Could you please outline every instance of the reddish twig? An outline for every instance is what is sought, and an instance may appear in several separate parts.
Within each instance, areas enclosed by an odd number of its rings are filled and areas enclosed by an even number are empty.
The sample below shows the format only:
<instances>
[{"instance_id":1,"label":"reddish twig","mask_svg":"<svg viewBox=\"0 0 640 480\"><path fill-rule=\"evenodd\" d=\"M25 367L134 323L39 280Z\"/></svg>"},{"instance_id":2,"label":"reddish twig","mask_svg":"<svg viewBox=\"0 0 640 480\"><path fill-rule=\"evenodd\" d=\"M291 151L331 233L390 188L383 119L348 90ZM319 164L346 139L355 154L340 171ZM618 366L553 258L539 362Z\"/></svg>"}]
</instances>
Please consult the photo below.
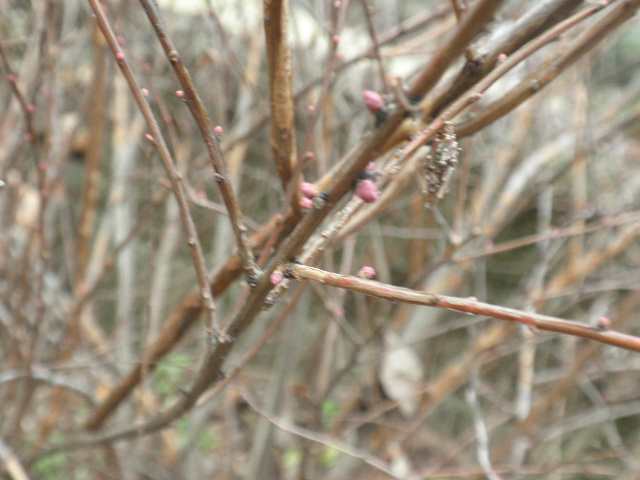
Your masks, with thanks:
<instances>
[{"instance_id":1,"label":"reddish twig","mask_svg":"<svg viewBox=\"0 0 640 480\"><path fill-rule=\"evenodd\" d=\"M532 327L596 340L604 343L640 352L640 337L609 330L608 325L592 326L578 323L562 319L485 303L473 298L458 298L417 291L352 276L335 274L312 267L291 263L285 267L288 273L301 280L311 280L389 300L448 309L476 315L482 315L518 323Z\"/></svg>"},{"instance_id":2,"label":"reddish twig","mask_svg":"<svg viewBox=\"0 0 640 480\"><path fill-rule=\"evenodd\" d=\"M216 308L209 287L207 269L198 235L189 209L187 196L182 183L182 175L176 167L154 115L131 69L103 10L99 0L89 0L97 22L127 82L137 104L144 117L150 132L148 139L154 144L171 183L172 191L179 206L181 220L186 234L198 280L201 299L208 313L209 323L216 328L215 312Z\"/></svg>"}]
</instances>

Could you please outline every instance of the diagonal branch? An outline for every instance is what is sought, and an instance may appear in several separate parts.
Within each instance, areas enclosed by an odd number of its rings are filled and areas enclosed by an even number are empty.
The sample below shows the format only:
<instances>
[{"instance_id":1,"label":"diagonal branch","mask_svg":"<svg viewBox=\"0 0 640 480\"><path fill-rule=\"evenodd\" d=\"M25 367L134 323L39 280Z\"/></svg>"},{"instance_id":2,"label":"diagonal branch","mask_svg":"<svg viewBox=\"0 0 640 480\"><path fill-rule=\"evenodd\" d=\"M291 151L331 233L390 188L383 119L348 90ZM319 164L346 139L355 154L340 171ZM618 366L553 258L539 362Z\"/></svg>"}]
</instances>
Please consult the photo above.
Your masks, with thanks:
<instances>
[{"instance_id":1,"label":"diagonal branch","mask_svg":"<svg viewBox=\"0 0 640 480\"><path fill-rule=\"evenodd\" d=\"M437 113L453 101L461 93L468 89L494 68L501 54L510 55L532 39L553 27L557 23L565 18L582 4L574 0L546 0L534 6L521 17L508 29L502 29L492 35L480 45L473 46L479 51L475 58L469 58L457 77L433 102L433 112ZM588 8L598 10L605 7L595 3Z\"/></svg>"},{"instance_id":2,"label":"diagonal branch","mask_svg":"<svg viewBox=\"0 0 640 480\"><path fill-rule=\"evenodd\" d=\"M439 46L431 59L410 87L409 92L410 98L420 98L435 86L447 69L462 53L469 44L480 32L485 27L501 4L503 0L481 0L463 16L454 33Z\"/></svg>"},{"instance_id":3,"label":"diagonal branch","mask_svg":"<svg viewBox=\"0 0 640 480\"><path fill-rule=\"evenodd\" d=\"M192 216L190 212L186 193L182 181L182 176L178 170L166 144L159 126L149 105L146 100L138 83L120 47L99 0L89 0L92 9L99 27L107 42L127 82L139 109L144 117L150 133L147 137L154 145L171 183L171 188L179 207L181 220L186 234L198 280L201 299L207 310L210 324L215 325L215 314L216 308L209 287L207 275L207 269L202 249Z\"/></svg>"},{"instance_id":4,"label":"diagonal branch","mask_svg":"<svg viewBox=\"0 0 640 480\"><path fill-rule=\"evenodd\" d=\"M168 32L161 17L156 3L149 0L139 0L174 70L182 88L185 101L194 118L204 140L215 175L223 200L228 211L234 233L243 262L244 270L251 284L259 272L252 254L247 235L247 229L244 223L238 200L232 188L219 144L219 137L214 131L213 125L195 88L188 71L182 62L177 50L169 36Z\"/></svg>"},{"instance_id":5,"label":"diagonal branch","mask_svg":"<svg viewBox=\"0 0 640 480\"><path fill-rule=\"evenodd\" d=\"M482 110L474 118L456 127L460 136L468 135L477 131L505 115L538 92L578 59L588 51L594 47L613 30L632 17L640 6L640 0L626 0L613 7L609 13L591 27L585 30L555 57L539 68L522 81L512 90L495 102ZM577 20L593 13L599 9L603 8L604 4L595 4L558 25L514 54L520 56L529 49L538 48L538 43L544 44L554 38L568 26L573 26Z\"/></svg>"}]
</instances>

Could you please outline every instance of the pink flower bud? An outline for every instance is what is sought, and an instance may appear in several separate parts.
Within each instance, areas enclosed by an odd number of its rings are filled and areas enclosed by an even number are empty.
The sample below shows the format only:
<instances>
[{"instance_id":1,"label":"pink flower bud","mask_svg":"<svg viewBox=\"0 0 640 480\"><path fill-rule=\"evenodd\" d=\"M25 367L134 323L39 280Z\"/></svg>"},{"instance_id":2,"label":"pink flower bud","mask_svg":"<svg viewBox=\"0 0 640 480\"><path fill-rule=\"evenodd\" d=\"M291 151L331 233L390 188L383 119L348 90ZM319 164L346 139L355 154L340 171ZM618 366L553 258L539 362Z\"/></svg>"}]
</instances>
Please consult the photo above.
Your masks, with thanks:
<instances>
[{"instance_id":1,"label":"pink flower bud","mask_svg":"<svg viewBox=\"0 0 640 480\"><path fill-rule=\"evenodd\" d=\"M307 151L304 156L305 158L309 159L313 159L315 155L314 154L313 152L309 151Z\"/></svg>"},{"instance_id":2,"label":"pink flower bud","mask_svg":"<svg viewBox=\"0 0 640 480\"><path fill-rule=\"evenodd\" d=\"M611 326L611 320L607 317L602 317L598 320L597 324L597 328L601 330L608 330Z\"/></svg>"},{"instance_id":3,"label":"pink flower bud","mask_svg":"<svg viewBox=\"0 0 640 480\"><path fill-rule=\"evenodd\" d=\"M14 83L17 81L17 76L14 74L8 74L7 77L8 81Z\"/></svg>"},{"instance_id":4,"label":"pink flower bud","mask_svg":"<svg viewBox=\"0 0 640 480\"><path fill-rule=\"evenodd\" d=\"M359 181L356 187L356 195L360 197L363 201L367 203L371 203L375 201L379 198L379 192L376 185L372 180L368 179L364 179Z\"/></svg>"},{"instance_id":5,"label":"pink flower bud","mask_svg":"<svg viewBox=\"0 0 640 480\"><path fill-rule=\"evenodd\" d=\"M319 194L317 187L313 184L308 182L302 182L299 186L300 191L304 196L309 198L313 198Z\"/></svg>"},{"instance_id":6,"label":"pink flower bud","mask_svg":"<svg viewBox=\"0 0 640 480\"><path fill-rule=\"evenodd\" d=\"M147 88L141 88L141 92L143 96L147 97L149 94L149 92Z\"/></svg>"},{"instance_id":7,"label":"pink flower bud","mask_svg":"<svg viewBox=\"0 0 640 480\"><path fill-rule=\"evenodd\" d=\"M306 197L302 197L299 202L300 207L304 210L306 210L312 207L313 206L313 202L310 198Z\"/></svg>"},{"instance_id":8,"label":"pink flower bud","mask_svg":"<svg viewBox=\"0 0 640 480\"><path fill-rule=\"evenodd\" d=\"M175 92L177 97L182 99L183 97L184 99L184 92L182 90L178 90Z\"/></svg>"},{"instance_id":9,"label":"pink flower bud","mask_svg":"<svg viewBox=\"0 0 640 480\"><path fill-rule=\"evenodd\" d=\"M363 266L358 273L357 276L361 278L369 279L374 278L376 274L376 270L373 267L369 266Z\"/></svg>"},{"instance_id":10,"label":"pink flower bud","mask_svg":"<svg viewBox=\"0 0 640 480\"><path fill-rule=\"evenodd\" d=\"M311 104L309 106L308 104L307 110L310 112L314 112L315 110L315 106Z\"/></svg>"},{"instance_id":11,"label":"pink flower bud","mask_svg":"<svg viewBox=\"0 0 640 480\"><path fill-rule=\"evenodd\" d=\"M120 52L119 51L116 55L116 59L119 61L124 61L125 57L124 53Z\"/></svg>"},{"instance_id":12,"label":"pink flower bud","mask_svg":"<svg viewBox=\"0 0 640 480\"><path fill-rule=\"evenodd\" d=\"M362 95L365 105L371 112L376 113L380 111L384 107L385 103L381 95L377 92L370 90L365 90Z\"/></svg>"},{"instance_id":13,"label":"pink flower bud","mask_svg":"<svg viewBox=\"0 0 640 480\"><path fill-rule=\"evenodd\" d=\"M373 162L369 162L365 168L367 170L374 170L376 169L376 165L375 162L371 161Z\"/></svg>"},{"instance_id":14,"label":"pink flower bud","mask_svg":"<svg viewBox=\"0 0 640 480\"><path fill-rule=\"evenodd\" d=\"M145 138L149 141L153 142L153 140L154 140L152 135L148 133L146 135L145 133Z\"/></svg>"},{"instance_id":15,"label":"pink flower bud","mask_svg":"<svg viewBox=\"0 0 640 480\"><path fill-rule=\"evenodd\" d=\"M277 285L281 283L284 277L281 271L274 271L270 276L270 280L273 285Z\"/></svg>"},{"instance_id":16,"label":"pink flower bud","mask_svg":"<svg viewBox=\"0 0 640 480\"><path fill-rule=\"evenodd\" d=\"M224 132L224 131L223 127L219 126L215 126L214 129L214 133L218 135L222 135Z\"/></svg>"},{"instance_id":17,"label":"pink flower bud","mask_svg":"<svg viewBox=\"0 0 640 480\"><path fill-rule=\"evenodd\" d=\"M333 43L337 44L338 42L339 44L340 39L339 35L334 35L332 38Z\"/></svg>"},{"instance_id":18,"label":"pink flower bud","mask_svg":"<svg viewBox=\"0 0 640 480\"><path fill-rule=\"evenodd\" d=\"M340 8L341 6L341 1L339 0L335 0L334 3L334 7L336 8Z\"/></svg>"},{"instance_id":19,"label":"pink flower bud","mask_svg":"<svg viewBox=\"0 0 640 480\"><path fill-rule=\"evenodd\" d=\"M504 53L502 53L498 55L498 61L500 62L504 62L508 58L506 54Z\"/></svg>"}]
</instances>

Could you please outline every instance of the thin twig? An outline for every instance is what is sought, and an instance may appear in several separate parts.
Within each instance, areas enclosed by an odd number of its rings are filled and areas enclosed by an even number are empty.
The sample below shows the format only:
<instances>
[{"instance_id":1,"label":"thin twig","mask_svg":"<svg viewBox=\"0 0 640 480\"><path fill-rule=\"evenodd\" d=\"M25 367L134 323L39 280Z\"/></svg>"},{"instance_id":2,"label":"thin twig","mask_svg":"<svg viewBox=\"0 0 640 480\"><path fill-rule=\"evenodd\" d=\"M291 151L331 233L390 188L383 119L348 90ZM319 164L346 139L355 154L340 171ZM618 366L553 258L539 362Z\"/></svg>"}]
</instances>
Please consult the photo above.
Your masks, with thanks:
<instances>
[{"instance_id":1,"label":"thin twig","mask_svg":"<svg viewBox=\"0 0 640 480\"><path fill-rule=\"evenodd\" d=\"M209 324L217 329L217 322L215 318L216 308L209 287L207 269L202 249L188 204L188 200L182 184L182 175L177 169L165 142L164 137L156 121L153 113L142 92L111 27L101 5L98 0L89 0L97 22L127 82L137 104L144 117L150 132L150 140L156 148L171 183L172 190L179 206L181 220L186 234L198 280L201 298L206 309Z\"/></svg>"},{"instance_id":2,"label":"thin twig","mask_svg":"<svg viewBox=\"0 0 640 480\"><path fill-rule=\"evenodd\" d=\"M469 10L465 14L457 25L455 32L440 45L428 63L412 84L409 90L409 97L414 98L421 98L435 85L455 59L459 57L477 34L485 27L502 3L502 0L480 0Z\"/></svg>"},{"instance_id":3,"label":"thin twig","mask_svg":"<svg viewBox=\"0 0 640 480\"><path fill-rule=\"evenodd\" d=\"M390 89L381 52L381 47L380 42L373 20L373 7L369 4L368 0L361 0L362 5L370 38L371 36L372 45L371 49L373 57L375 58L384 92L389 93Z\"/></svg>"},{"instance_id":4,"label":"thin twig","mask_svg":"<svg viewBox=\"0 0 640 480\"><path fill-rule=\"evenodd\" d=\"M352 446L322 433L315 432L269 415L258 406L255 400L249 396L247 391L239 392L245 400L253 409L280 429L284 431L300 437L329 447L337 450L345 454L361 460L365 463L385 473L393 478L399 479L404 478L395 474L390 466L378 458L363 450Z\"/></svg>"},{"instance_id":5,"label":"thin twig","mask_svg":"<svg viewBox=\"0 0 640 480\"><path fill-rule=\"evenodd\" d=\"M342 275L329 272L317 268L291 263L285 267L287 272L296 278L316 281L333 286L363 293L388 300L442 308L477 315L483 315L526 325L535 328L552 331L592 339L608 344L640 352L640 337L610 330L605 327L592 326L562 319L480 302L474 298L459 298L417 291L352 276Z\"/></svg>"},{"instance_id":6,"label":"thin twig","mask_svg":"<svg viewBox=\"0 0 640 480\"><path fill-rule=\"evenodd\" d=\"M178 52L171 39L158 10L157 4L149 0L139 0L169 60L183 91L184 99L194 118L204 140L211 163L215 173L214 177L219 187L223 200L228 211L235 237L249 283L252 285L259 273L252 253L238 200L233 190L227 171L219 143L219 135L215 133L213 125L196 90L189 73L182 61Z\"/></svg>"},{"instance_id":7,"label":"thin twig","mask_svg":"<svg viewBox=\"0 0 640 480\"><path fill-rule=\"evenodd\" d=\"M589 50L596 46L607 34L633 16L640 5L640 0L626 0L611 8L611 12L581 34L554 57L537 69L510 91L492 104L486 107L470 120L456 126L456 130L461 137L475 132L502 117L542 89L568 67ZM496 69L501 68L514 57L523 60L541 47L556 38L562 33L604 7L604 2L593 5L554 27L516 52Z\"/></svg>"}]
</instances>

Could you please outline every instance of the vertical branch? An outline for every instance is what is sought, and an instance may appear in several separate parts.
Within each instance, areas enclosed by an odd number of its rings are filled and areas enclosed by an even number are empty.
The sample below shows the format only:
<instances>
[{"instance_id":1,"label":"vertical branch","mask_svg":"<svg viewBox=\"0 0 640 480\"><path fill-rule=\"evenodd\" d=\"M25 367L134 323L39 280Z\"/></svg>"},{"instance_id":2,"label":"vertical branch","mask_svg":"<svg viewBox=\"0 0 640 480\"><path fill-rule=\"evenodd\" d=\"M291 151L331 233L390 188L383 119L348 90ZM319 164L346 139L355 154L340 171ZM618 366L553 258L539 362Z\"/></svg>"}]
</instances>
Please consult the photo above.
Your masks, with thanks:
<instances>
[{"instance_id":1,"label":"vertical branch","mask_svg":"<svg viewBox=\"0 0 640 480\"><path fill-rule=\"evenodd\" d=\"M269 76L269 92L271 115L271 150L273 159L284 190L286 191L296 167L295 107L292 86L292 69L290 48L288 42L288 0L264 0L264 26L265 30ZM297 202L292 199L292 206L297 209Z\"/></svg>"},{"instance_id":2,"label":"vertical branch","mask_svg":"<svg viewBox=\"0 0 640 480\"><path fill-rule=\"evenodd\" d=\"M82 290L89 254L89 246L94 226L101 164L102 144L104 137L106 94L106 69L104 42L96 26L93 27L94 52L94 66L92 70L92 87L89 125L90 131L89 136L91 140L87 145L85 160L86 171L81 213L78 225L76 263L76 289Z\"/></svg>"}]
</instances>

